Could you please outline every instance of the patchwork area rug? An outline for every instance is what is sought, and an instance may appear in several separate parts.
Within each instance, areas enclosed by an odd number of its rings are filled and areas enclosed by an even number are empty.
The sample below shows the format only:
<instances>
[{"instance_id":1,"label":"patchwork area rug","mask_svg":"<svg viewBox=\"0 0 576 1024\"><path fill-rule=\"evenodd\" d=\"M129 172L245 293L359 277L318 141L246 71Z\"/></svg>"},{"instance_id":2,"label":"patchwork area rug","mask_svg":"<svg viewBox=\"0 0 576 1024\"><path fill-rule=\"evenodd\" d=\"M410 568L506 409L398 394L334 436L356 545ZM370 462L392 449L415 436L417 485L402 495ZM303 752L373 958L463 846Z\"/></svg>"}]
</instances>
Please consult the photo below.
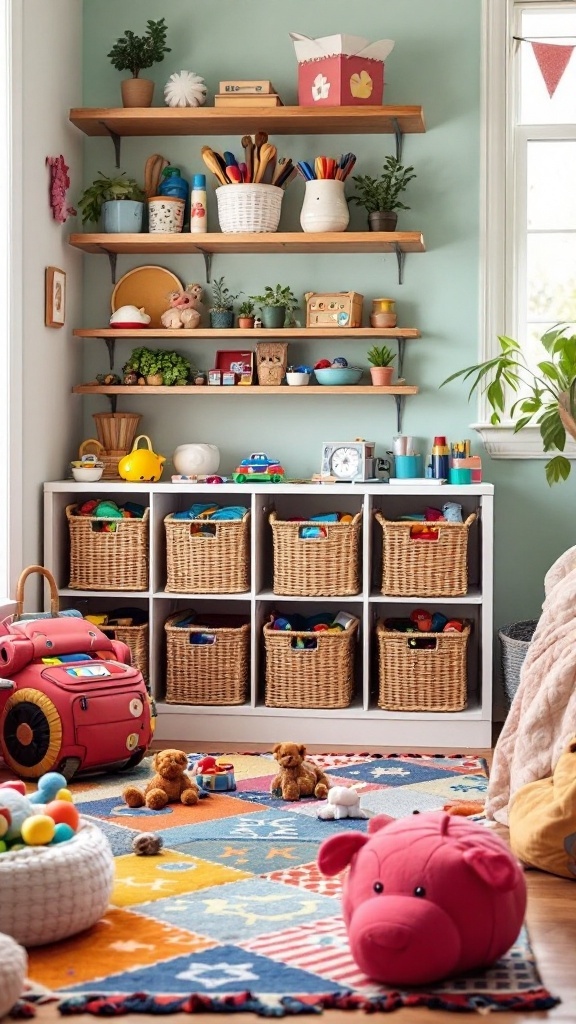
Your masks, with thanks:
<instances>
[{"instance_id":1,"label":"patchwork area rug","mask_svg":"<svg viewBox=\"0 0 576 1024\"><path fill-rule=\"evenodd\" d=\"M367 830L367 820L323 821L316 817L321 804L314 799L290 803L269 796L276 765L271 754L226 754L223 759L233 762L237 789L229 794L212 794L192 808L173 804L161 812L128 808L119 796L127 782L144 785L152 772L150 760L123 777L111 776L71 784L80 813L96 821L109 838L116 860L116 882L110 910L94 928L65 942L29 951L30 980L59 994L61 1014L88 1013L110 1016L127 1011L149 1013L251 1010L263 1016L279 1016L337 1008L389 1011L401 1006L425 1006L452 1010L547 1009L559 1002L543 988L525 931L507 955L492 970L423 990L394 991L367 979L352 961L340 912L341 877L325 879L316 868L317 849L322 839L342 829ZM368 815L384 812L396 817L437 808L456 799L482 800L487 784L486 763L477 758L413 755L328 754L310 756L327 773L333 785L356 786ZM164 840L161 855L154 857L135 856L131 848L135 837L152 830ZM190 766L203 755L190 755Z\"/></svg>"}]
</instances>

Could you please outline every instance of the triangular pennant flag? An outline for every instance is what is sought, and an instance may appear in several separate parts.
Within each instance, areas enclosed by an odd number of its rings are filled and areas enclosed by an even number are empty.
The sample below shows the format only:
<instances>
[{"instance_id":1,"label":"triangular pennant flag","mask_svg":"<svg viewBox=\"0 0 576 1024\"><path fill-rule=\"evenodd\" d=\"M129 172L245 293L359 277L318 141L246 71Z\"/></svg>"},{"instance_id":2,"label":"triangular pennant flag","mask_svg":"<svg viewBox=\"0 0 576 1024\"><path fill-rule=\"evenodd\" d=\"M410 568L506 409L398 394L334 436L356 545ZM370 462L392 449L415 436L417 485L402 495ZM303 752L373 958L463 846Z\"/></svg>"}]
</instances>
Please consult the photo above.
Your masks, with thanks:
<instances>
[{"instance_id":1,"label":"triangular pennant flag","mask_svg":"<svg viewBox=\"0 0 576 1024\"><path fill-rule=\"evenodd\" d=\"M563 75L574 49L574 45L563 45L532 42L533 51L547 88L550 98L552 98Z\"/></svg>"}]
</instances>

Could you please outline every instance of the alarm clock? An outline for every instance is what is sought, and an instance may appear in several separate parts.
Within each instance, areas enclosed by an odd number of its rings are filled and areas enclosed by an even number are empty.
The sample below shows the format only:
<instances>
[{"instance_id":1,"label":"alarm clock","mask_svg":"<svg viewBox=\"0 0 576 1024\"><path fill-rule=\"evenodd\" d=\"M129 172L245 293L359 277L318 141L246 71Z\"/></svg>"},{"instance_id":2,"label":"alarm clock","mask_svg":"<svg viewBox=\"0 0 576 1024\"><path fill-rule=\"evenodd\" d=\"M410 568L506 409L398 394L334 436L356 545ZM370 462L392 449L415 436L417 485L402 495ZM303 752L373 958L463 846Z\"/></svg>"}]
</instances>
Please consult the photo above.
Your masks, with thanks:
<instances>
[{"instance_id":1,"label":"alarm clock","mask_svg":"<svg viewBox=\"0 0 576 1024\"><path fill-rule=\"evenodd\" d=\"M375 478L376 473L375 442L367 442L361 439L357 439L353 441L323 442L320 477L331 477L341 482L364 481Z\"/></svg>"}]
</instances>

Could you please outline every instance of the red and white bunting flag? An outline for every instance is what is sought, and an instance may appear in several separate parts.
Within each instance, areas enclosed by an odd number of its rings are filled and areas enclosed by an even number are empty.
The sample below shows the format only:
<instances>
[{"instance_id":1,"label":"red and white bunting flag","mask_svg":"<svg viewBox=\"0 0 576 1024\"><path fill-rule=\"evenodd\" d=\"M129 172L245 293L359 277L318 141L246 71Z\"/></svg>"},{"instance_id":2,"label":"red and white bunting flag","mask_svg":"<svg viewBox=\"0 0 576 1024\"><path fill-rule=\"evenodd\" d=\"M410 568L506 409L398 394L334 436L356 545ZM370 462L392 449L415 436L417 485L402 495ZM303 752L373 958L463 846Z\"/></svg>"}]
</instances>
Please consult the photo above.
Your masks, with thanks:
<instances>
[{"instance_id":1,"label":"red and white bunting flag","mask_svg":"<svg viewBox=\"0 0 576 1024\"><path fill-rule=\"evenodd\" d=\"M567 66L575 46L532 42L533 51L548 91L550 98L552 98Z\"/></svg>"}]
</instances>

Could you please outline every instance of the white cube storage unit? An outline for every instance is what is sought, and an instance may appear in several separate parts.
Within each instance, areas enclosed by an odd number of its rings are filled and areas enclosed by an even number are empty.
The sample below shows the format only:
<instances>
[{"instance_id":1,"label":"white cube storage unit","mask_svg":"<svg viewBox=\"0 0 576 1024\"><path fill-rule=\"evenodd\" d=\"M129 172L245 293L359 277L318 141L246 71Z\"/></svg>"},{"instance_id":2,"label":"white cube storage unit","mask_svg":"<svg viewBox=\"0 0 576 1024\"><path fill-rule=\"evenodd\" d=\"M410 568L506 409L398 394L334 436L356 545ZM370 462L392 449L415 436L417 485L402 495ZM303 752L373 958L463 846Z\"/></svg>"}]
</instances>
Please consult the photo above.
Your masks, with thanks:
<instances>
[{"instance_id":1,"label":"white cube storage unit","mask_svg":"<svg viewBox=\"0 0 576 1024\"><path fill-rule=\"evenodd\" d=\"M150 685L158 707L156 739L177 742L272 743L287 739L328 745L422 747L429 749L486 747L491 745L492 720L493 574L493 485L481 484L466 487L369 484L242 484L204 485L162 483L142 484L102 481L94 485L61 481L44 484L45 520L44 564L55 575L62 607L77 607L83 612L101 613L129 604L148 612L150 644ZM407 615L417 606L443 612L447 617L466 619L472 625L467 647L466 708L457 712L389 711L379 708L378 620ZM268 707L265 703L265 651L263 628L272 613L312 615L324 610L348 611L360 620L354 660L354 681L351 703L342 709ZM166 703L166 645L164 625L169 615L193 607L198 613L233 612L247 616L251 622L249 681L246 702L240 705L195 705ZM476 512L477 518L469 532L467 593L457 597L387 596L382 593L382 529L374 515L378 511L391 520L410 513L422 513L427 506L441 507L447 500L462 504L464 518ZM209 499L223 505L242 504L250 509L250 587L246 592L181 594L167 591L165 516ZM138 501L149 507L149 587L147 591L86 591L68 588L70 556L66 505L94 497ZM324 597L282 595L273 591L273 542L269 516L275 510L281 520L335 511L362 516L359 594Z\"/></svg>"}]
</instances>

